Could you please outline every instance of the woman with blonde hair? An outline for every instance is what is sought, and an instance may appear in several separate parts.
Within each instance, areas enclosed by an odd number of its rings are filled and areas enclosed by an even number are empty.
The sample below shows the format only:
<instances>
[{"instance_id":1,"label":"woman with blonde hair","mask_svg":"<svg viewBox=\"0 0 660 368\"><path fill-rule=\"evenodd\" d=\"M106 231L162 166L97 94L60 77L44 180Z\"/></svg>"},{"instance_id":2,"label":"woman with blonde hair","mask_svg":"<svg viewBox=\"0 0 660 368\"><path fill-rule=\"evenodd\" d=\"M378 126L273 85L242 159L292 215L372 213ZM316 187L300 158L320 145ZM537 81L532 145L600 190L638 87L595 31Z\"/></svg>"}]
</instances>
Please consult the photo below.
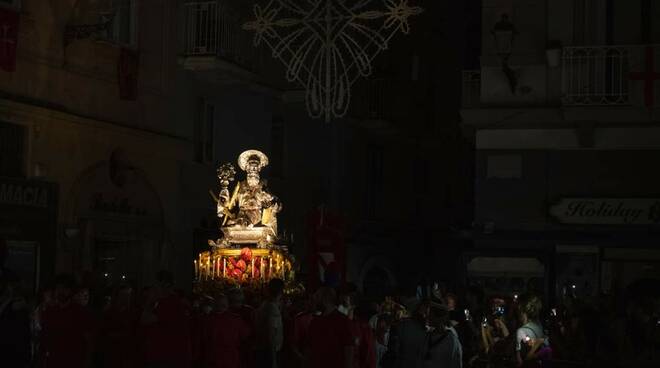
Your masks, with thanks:
<instances>
[{"instance_id":1,"label":"woman with blonde hair","mask_svg":"<svg viewBox=\"0 0 660 368\"><path fill-rule=\"evenodd\" d=\"M516 332L516 343L515 341L516 351L515 356L518 367L542 367L542 360L546 359L549 352L549 346L548 341L540 322L540 318L542 307L542 302L537 296L531 295L527 295L521 299L519 314L522 325Z\"/></svg>"}]
</instances>

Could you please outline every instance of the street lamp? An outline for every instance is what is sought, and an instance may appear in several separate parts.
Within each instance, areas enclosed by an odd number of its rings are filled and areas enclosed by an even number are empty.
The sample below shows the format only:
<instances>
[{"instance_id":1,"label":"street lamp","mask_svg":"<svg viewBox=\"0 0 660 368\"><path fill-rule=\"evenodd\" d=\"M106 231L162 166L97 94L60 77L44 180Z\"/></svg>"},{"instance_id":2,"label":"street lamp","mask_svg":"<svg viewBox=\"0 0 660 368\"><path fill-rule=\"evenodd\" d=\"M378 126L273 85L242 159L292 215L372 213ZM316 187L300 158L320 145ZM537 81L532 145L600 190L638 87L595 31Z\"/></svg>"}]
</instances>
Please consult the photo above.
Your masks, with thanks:
<instances>
[{"instance_id":1,"label":"street lamp","mask_svg":"<svg viewBox=\"0 0 660 368\"><path fill-rule=\"evenodd\" d=\"M493 33L497 55L507 58L511 55L514 39L518 32L513 24L509 19L508 14L502 14L500 20L494 26L491 33Z\"/></svg>"}]
</instances>

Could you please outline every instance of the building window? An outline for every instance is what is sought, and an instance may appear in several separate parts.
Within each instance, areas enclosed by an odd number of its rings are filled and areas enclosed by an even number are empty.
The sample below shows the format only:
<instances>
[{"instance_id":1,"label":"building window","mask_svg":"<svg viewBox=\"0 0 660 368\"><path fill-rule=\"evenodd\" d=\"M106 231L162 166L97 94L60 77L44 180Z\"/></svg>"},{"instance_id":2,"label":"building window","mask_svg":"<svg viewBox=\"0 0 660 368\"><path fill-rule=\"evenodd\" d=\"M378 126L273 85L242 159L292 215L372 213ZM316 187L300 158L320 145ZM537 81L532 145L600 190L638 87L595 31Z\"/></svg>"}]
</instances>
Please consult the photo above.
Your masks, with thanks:
<instances>
[{"instance_id":1,"label":"building window","mask_svg":"<svg viewBox=\"0 0 660 368\"><path fill-rule=\"evenodd\" d=\"M368 147L367 158L367 215L372 219L376 218L379 212L379 208L383 198L383 179L383 159L384 153L382 147L374 146Z\"/></svg>"},{"instance_id":2,"label":"building window","mask_svg":"<svg viewBox=\"0 0 660 368\"><path fill-rule=\"evenodd\" d=\"M105 22L110 21L110 24L103 39L117 44L136 47L137 45L137 18L138 13L137 0L114 0L111 13L101 15L101 22Z\"/></svg>"},{"instance_id":3,"label":"building window","mask_svg":"<svg viewBox=\"0 0 660 368\"><path fill-rule=\"evenodd\" d=\"M282 117L275 117L272 119L271 132L271 148L270 171L271 177L284 178L284 157L285 137L284 122Z\"/></svg>"},{"instance_id":4,"label":"building window","mask_svg":"<svg viewBox=\"0 0 660 368\"><path fill-rule=\"evenodd\" d=\"M640 24L641 28L641 42L644 44L654 44L660 42L660 22L658 22L658 17L660 14L660 4L655 0L642 0L641 9L641 20Z\"/></svg>"},{"instance_id":5,"label":"building window","mask_svg":"<svg viewBox=\"0 0 660 368\"><path fill-rule=\"evenodd\" d=\"M204 99L200 99L198 103L198 112L195 127L195 160L200 163L214 163L214 145L215 125L214 120L215 110L214 105L210 104Z\"/></svg>"},{"instance_id":6,"label":"building window","mask_svg":"<svg viewBox=\"0 0 660 368\"><path fill-rule=\"evenodd\" d=\"M26 129L19 125L0 122L0 176L17 177L24 176L25 158L25 151Z\"/></svg>"},{"instance_id":7,"label":"building window","mask_svg":"<svg viewBox=\"0 0 660 368\"><path fill-rule=\"evenodd\" d=\"M607 8L608 0L575 0L573 4L573 44L577 46L592 45L601 45L606 43L607 33Z\"/></svg>"}]
</instances>

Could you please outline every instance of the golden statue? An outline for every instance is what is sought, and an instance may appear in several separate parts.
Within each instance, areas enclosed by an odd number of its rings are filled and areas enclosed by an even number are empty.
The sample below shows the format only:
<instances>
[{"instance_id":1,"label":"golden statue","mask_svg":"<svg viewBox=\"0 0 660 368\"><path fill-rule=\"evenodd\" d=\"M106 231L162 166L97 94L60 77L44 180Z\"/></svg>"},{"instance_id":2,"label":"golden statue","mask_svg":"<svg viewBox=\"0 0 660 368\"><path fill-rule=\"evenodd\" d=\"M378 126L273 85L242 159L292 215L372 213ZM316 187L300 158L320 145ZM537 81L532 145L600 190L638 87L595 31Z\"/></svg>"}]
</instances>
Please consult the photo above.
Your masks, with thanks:
<instances>
[{"instance_id":1,"label":"golden statue","mask_svg":"<svg viewBox=\"0 0 660 368\"><path fill-rule=\"evenodd\" d=\"M238 159L238 165L247 174L245 180L237 183L231 196L229 196L229 184L234 180L235 170L231 164L224 164L217 170L221 188L217 201L217 214L221 221L221 229L224 235L223 239L217 242L209 242L216 246L223 247L245 244L256 244L260 247L266 247L274 242L277 238L277 214L282 208L281 204L278 199L267 190L266 184L260 177L260 171L269 164L268 157L260 151L254 150L249 150L242 153Z\"/></svg>"}]
</instances>

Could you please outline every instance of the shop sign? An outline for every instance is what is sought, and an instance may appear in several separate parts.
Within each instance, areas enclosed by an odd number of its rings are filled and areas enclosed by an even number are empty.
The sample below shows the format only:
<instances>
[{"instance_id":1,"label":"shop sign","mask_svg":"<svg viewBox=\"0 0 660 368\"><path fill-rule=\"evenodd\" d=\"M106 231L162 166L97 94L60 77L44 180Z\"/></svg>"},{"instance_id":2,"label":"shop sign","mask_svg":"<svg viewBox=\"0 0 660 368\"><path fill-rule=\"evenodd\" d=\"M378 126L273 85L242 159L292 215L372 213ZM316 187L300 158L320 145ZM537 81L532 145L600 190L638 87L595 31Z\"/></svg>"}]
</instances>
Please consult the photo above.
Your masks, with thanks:
<instances>
[{"instance_id":1,"label":"shop sign","mask_svg":"<svg viewBox=\"0 0 660 368\"><path fill-rule=\"evenodd\" d=\"M660 198L649 198L645 199L627 198L564 198L557 204L550 209L550 214L563 224L582 224L605 225L655 225L660 224Z\"/></svg>"},{"instance_id":2,"label":"shop sign","mask_svg":"<svg viewBox=\"0 0 660 368\"><path fill-rule=\"evenodd\" d=\"M48 208L49 206L52 194L50 187L41 183L0 178L0 204L5 205L11 205L24 207L43 208Z\"/></svg>"}]
</instances>

